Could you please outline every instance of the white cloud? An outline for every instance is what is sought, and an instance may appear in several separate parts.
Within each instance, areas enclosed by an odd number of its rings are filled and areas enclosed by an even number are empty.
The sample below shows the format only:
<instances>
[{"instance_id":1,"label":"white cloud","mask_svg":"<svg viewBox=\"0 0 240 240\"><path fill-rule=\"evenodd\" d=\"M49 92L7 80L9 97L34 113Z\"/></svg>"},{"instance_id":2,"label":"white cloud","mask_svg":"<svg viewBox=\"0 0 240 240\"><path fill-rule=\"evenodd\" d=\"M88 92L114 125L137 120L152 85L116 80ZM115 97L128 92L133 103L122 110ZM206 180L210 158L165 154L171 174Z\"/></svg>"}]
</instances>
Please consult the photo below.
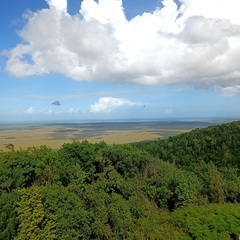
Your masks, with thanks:
<instances>
[{"instance_id":1,"label":"white cloud","mask_svg":"<svg viewBox=\"0 0 240 240\"><path fill-rule=\"evenodd\" d=\"M101 113L99 112L107 113L111 112L113 109L124 106L133 106L140 105L140 103L132 102L128 100L121 98L105 97L101 97L96 103L90 106L90 112L95 113Z\"/></svg>"},{"instance_id":2,"label":"white cloud","mask_svg":"<svg viewBox=\"0 0 240 240\"><path fill-rule=\"evenodd\" d=\"M28 114L33 114L35 111L33 107L30 107L23 113Z\"/></svg>"},{"instance_id":3,"label":"white cloud","mask_svg":"<svg viewBox=\"0 0 240 240\"><path fill-rule=\"evenodd\" d=\"M67 1L65 0L46 0L46 1L49 5L50 7L54 8L58 11L62 12L66 12L67 10Z\"/></svg>"},{"instance_id":4,"label":"white cloud","mask_svg":"<svg viewBox=\"0 0 240 240\"><path fill-rule=\"evenodd\" d=\"M79 109L70 108L70 109L66 112L71 114L75 114L79 113Z\"/></svg>"},{"instance_id":5,"label":"white cloud","mask_svg":"<svg viewBox=\"0 0 240 240\"><path fill-rule=\"evenodd\" d=\"M71 114L78 114L80 112L78 108L77 109L73 108L71 108L67 110L55 110L49 109L48 111L44 112L40 112L38 113L43 113L51 115L55 115L64 114L62 115Z\"/></svg>"},{"instance_id":6,"label":"white cloud","mask_svg":"<svg viewBox=\"0 0 240 240\"><path fill-rule=\"evenodd\" d=\"M26 114L33 115L33 114L37 115L41 114L52 115L59 115L64 114L62 115L71 114L77 114L81 111L78 108L74 109L76 108L71 108L67 110L51 110L53 109L45 110L35 110L32 106L30 107L25 111L24 110L24 114Z\"/></svg>"},{"instance_id":7,"label":"white cloud","mask_svg":"<svg viewBox=\"0 0 240 240\"><path fill-rule=\"evenodd\" d=\"M18 45L8 52L8 60L6 66L8 72L17 77L22 77L35 74L39 75L51 72L58 72L72 79L78 80L105 81L118 83L123 82L146 85L159 84L187 84L199 88L218 89L222 92L227 89L237 89L240 84L240 35L239 0L179 0L182 4L179 9L173 0L164 0L162 9L157 8L153 13L145 13L130 20L125 17L121 0L83 0L78 15L72 16L67 12L67 0L45 0L49 5L49 9L44 9L28 15L28 22L19 33L24 42ZM235 94L239 94L239 90L230 90Z\"/></svg>"}]
</instances>

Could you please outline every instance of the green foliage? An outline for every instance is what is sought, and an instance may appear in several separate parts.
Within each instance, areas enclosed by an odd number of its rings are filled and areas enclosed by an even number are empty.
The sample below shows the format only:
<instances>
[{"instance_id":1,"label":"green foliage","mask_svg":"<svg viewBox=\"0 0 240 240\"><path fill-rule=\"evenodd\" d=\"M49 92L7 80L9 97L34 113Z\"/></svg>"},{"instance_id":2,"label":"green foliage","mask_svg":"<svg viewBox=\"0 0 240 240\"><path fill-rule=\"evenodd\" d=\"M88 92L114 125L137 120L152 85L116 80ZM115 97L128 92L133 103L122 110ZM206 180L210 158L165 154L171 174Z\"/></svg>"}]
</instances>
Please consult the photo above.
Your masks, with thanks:
<instances>
[{"instance_id":1,"label":"green foliage","mask_svg":"<svg viewBox=\"0 0 240 240\"><path fill-rule=\"evenodd\" d=\"M16 150L10 145L7 151L0 152L0 239L64 239L132 239L137 240L154 239L158 240L221 239L238 239L240 228L240 184L239 167L240 149L239 145L240 137L240 122L233 123L202 129L197 129L189 133L167 139L133 145L128 144L118 145L108 145L104 142L93 144L87 141L66 143L58 150L53 150L45 146Z\"/></svg>"},{"instance_id":2,"label":"green foliage","mask_svg":"<svg viewBox=\"0 0 240 240\"><path fill-rule=\"evenodd\" d=\"M166 169L167 165L162 163L161 165L166 168L162 170L161 176L160 174L156 177L150 175L147 180L149 183L148 195L157 202L160 206L164 207L168 207L168 209L172 211L177 207L186 206L193 202L197 198L202 186L201 185L198 178L194 173L187 171L174 168L170 165L169 169Z\"/></svg>"},{"instance_id":3,"label":"green foliage","mask_svg":"<svg viewBox=\"0 0 240 240\"><path fill-rule=\"evenodd\" d=\"M125 239L131 237L130 233L133 232L135 226L134 225L129 207L127 203L121 196L121 195L113 193L111 201L109 205L109 222L112 228L112 229L116 236L116 239Z\"/></svg>"},{"instance_id":4,"label":"green foliage","mask_svg":"<svg viewBox=\"0 0 240 240\"><path fill-rule=\"evenodd\" d=\"M228 166L237 167L240 169L240 164L239 160L240 156L240 148L239 144L240 138L240 121L235 121L237 122L233 122L216 126L209 127L202 129L195 129L190 132L179 135L174 137L170 137L165 140L159 140L146 143L141 143L134 145L141 149L145 150L157 157L163 160L171 162L181 166L187 167L192 166L196 163L203 161L207 163L212 162L218 167Z\"/></svg>"},{"instance_id":5,"label":"green foliage","mask_svg":"<svg viewBox=\"0 0 240 240\"><path fill-rule=\"evenodd\" d=\"M65 143L61 148L58 153L62 163L64 161L68 164L72 165L73 164L79 164L79 166L91 176L96 172L95 160L96 158L96 149L94 145L90 143L87 140L80 142L76 140L71 143Z\"/></svg>"},{"instance_id":6,"label":"green foliage","mask_svg":"<svg viewBox=\"0 0 240 240\"><path fill-rule=\"evenodd\" d=\"M142 150L148 151L148 152L164 161L172 163L179 168L195 173L202 185L201 198L213 203L219 203L239 201L239 178L240 166L239 162L240 156L240 148L239 144L240 138L240 121L201 129L197 129L181 135L164 140L159 140L151 142L135 144L135 146ZM155 191L155 189L151 187L151 191ZM231 172L227 170L231 168ZM233 176L230 179L229 176Z\"/></svg>"},{"instance_id":7,"label":"green foliage","mask_svg":"<svg viewBox=\"0 0 240 240\"><path fill-rule=\"evenodd\" d=\"M188 206L196 198L201 188L201 186L198 179L195 174L192 173L187 171L179 170L175 172L163 179L163 182L161 183L158 191L159 193L160 202L161 202L163 197L163 201L165 200L164 197L166 198L168 205L169 209L172 210L176 208L174 207L184 206Z\"/></svg>"},{"instance_id":8,"label":"green foliage","mask_svg":"<svg viewBox=\"0 0 240 240\"><path fill-rule=\"evenodd\" d=\"M91 215L91 227L92 231L91 238L94 239L113 239L114 235L114 233L109 222L109 219L108 206L111 200L111 196L102 189L99 183L95 183L88 186L85 190L82 195L85 202L85 205L87 210Z\"/></svg>"},{"instance_id":9,"label":"green foliage","mask_svg":"<svg viewBox=\"0 0 240 240\"><path fill-rule=\"evenodd\" d=\"M13 189L27 187L31 185L35 178L34 167L34 162L31 157L28 151L24 151L20 150L22 151L5 152L1 153L0 164L0 189L5 192L11 192Z\"/></svg>"},{"instance_id":10,"label":"green foliage","mask_svg":"<svg viewBox=\"0 0 240 240\"><path fill-rule=\"evenodd\" d=\"M42 192L40 187L34 185L31 188L18 190L21 199L17 202L17 206L16 210L18 215L19 224L18 231L18 235L14 238L15 240L30 239L34 240L45 239L56 239L56 226L55 219L50 219L45 215L42 197Z\"/></svg>"},{"instance_id":11,"label":"green foliage","mask_svg":"<svg viewBox=\"0 0 240 240\"><path fill-rule=\"evenodd\" d=\"M231 167L223 167L225 168L221 168L221 173L224 180L224 193L226 197L226 201L229 202L233 203L240 202L240 178L238 169Z\"/></svg>"},{"instance_id":12,"label":"green foliage","mask_svg":"<svg viewBox=\"0 0 240 240\"><path fill-rule=\"evenodd\" d=\"M129 144L119 145L114 144L114 145L108 147L103 153L103 158L108 160L111 164L120 174L126 178L130 178L143 171L143 170L148 163L154 159L147 153L147 152L139 150Z\"/></svg>"},{"instance_id":13,"label":"green foliage","mask_svg":"<svg viewBox=\"0 0 240 240\"><path fill-rule=\"evenodd\" d=\"M2 193L0 196L0 239L9 240L13 239L17 234L17 227L18 225L17 214L15 210L15 203L16 203L18 199L18 195L14 192L12 193Z\"/></svg>"},{"instance_id":14,"label":"green foliage","mask_svg":"<svg viewBox=\"0 0 240 240\"><path fill-rule=\"evenodd\" d=\"M130 209L128 205L127 199L134 193L132 185L125 179L112 167L107 167L104 172L97 175L97 180L90 185L85 186L85 188L82 194L84 199L85 203L93 215L91 228L93 229L92 238L95 239L122 239L129 235L134 225Z\"/></svg>"},{"instance_id":15,"label":"green foliage","mask_svg":"<svg viewBox=\"0 0 240 240\"><path fill-rule=\"evenodd\" d=\"M234 205L230 204L218 205L214 204L198 207L193 207L175 211L171 217L172 224L180 226L183 231L191 237L191 239L201 240L204 239L209 240L228 239L232 238L236 240L239 235L240 227L240 204Z\"/></svg>"},{"instance_id":16,"label":"green foliage","mask_svg":"<svg viewBox=\"0 0 240 240\"><path fill-rule=\"evenodd\" d=\"M28 148L28 151L34 163L34 165L35 183L39 185L40 184L48 183L52 184L55 182L59 181L59 177L58 170L60 166L60 163L58 159L58 155L57 152L46 146L41 146L38 148L34 147L30 148Z\"/></svg>"},{"instance_id":17,"label":"green foliage","mask_svg":"<svg viewBox=\"0 0 240 240\"><path fill-rule=\"evenodd\" d=\"M84 203L78 195L67 188L63 186L54 184L55 185L46 185L43 189L43 206L45 210L46 215L51 219L55 219L54 222L56 225L55 231L57 239L61 239L65 240L70 239L89 239L91 232L91 230L89 226L90 220L91 215L85 210Z\"/></svg>"},{"instance_id":18,"label":"green foliage","mask_svg":"<svg viewBox=\"0 0 240 240\"><path fill-rule=\"evenodd\" d=\"M221 203L225 202L225 192L224 180L223 176L216 166L212 163L209 163L201 162L195 166L195 171L201 181L203 185L202 192L201 192L203 196L206 196L209 200L211 202L217 203Z\"/></svg>"},{"instance_id":19,"label":"green foliage","mask_svg":"<svg viewBox=\"0 0 240 240\"><path fill-rule=\"evenodd\" d=\"M41 146L40 148L31 147L26 150L21 150L10 152L2 152L0 156L0 189L5 192L9 192L13 190L13 189L30 187L34 183L38 184L42 184L46 182L52 183L58 180L57 170L59 166L59 162L57 160L57 156L55 152L51 149L45 146Z\"/></svg>"}]
</instances>

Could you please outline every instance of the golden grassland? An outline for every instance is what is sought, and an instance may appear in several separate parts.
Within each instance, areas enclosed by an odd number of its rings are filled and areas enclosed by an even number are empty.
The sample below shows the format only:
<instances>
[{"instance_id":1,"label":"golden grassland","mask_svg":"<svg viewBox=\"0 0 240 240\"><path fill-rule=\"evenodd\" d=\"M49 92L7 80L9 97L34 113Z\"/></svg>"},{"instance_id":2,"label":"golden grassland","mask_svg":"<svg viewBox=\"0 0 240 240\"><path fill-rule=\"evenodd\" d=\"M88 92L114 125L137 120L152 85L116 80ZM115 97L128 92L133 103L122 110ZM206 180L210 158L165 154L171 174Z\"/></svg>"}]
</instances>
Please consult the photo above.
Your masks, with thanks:
<instances>
[{"instance_id":1,"label":"golden grassland","mask_svg":"<svg viewBox=\"0 0 240 240\"><path fill-rule=\"evenodd\" d=\"M10 143L14 145L16 149L20 148L25 149L28 147L46 145L52 148L60 148L63 143L71 142L76 139L74 135L70 133L64 135L64 139L55 139L50 135L54 134L55 130L54 128L47 128L40 130L11 130L1 131L0 140L0 150L5 150L5 145ZM98 136L87 137L79 137L78 140L82 140L86 139L90 142L94 143L102 140L109 144L118 144L134 142L157 139L161 137L160 135L153 132L136 130L118 130L114 131L112 130L110 131L106 131ZM78 131L79 135L81 135L81 130Z\"/></svg>"},{"instance_id":2,"label":"golden grassland","mask_svg":"<svg viewBox=\"0 0 240 240\"><path fill-rule=\"evenodd\" d=\"M101 141L104 141L109 144L119 144L153 140L158 139L162 139L189 131L199 126L199 123L197 124L190 123L186 125L175 123L168 125L162 123L158 124L142 124L136 123L136 125L126 123L124 124L113 123L111 124L100 125L98 124L59 124L30 124L8 125L0 125L0 150L6 149L6 144L13 144L16 150L20 148L25 149L33 146L37 147L43 145L56 149L61 147L63 143L71 142L75 139L82 140L87 140L93 143Z\"/></svg>"},{"instance_id":3,"label":"golden grassland","mask_svg":"<svg viewBox=\"0 0 240 240\"><path fill-rule=\"evenodd\" d=\"M52 128L44 128L40 130L9 130L1 131L0 134L0 150L2 150L5 148L5 144L9 144L10 143L14 145L16 149L21 148L25 149L28 147L36 146L45 145L49 146L53 148L57 148L61 146L63 142L61 139L57 140L56 139L52 139L51 134L55 130Z\"/></svg>"},{"instance_id":4,"label":"golden grassland","mask_svg":"<svg viewBox=\"0 0 240 240\"><path fill-rule=\"evenodd\" d=\"M100 141L104 141L109 144L119 144L137 142L142 141L153 140L164 137L168 131L170 135L175 135L182 132L186 132L186 130L162 130L162 135L160 129L125 130L107 130L100 134L96 136L92 136L86 137L83 129L79 129L72 134L71 129L65 129L64 133L57 138L53 137L56 132L59 128L57 127L44 127L41 129L37 129L29 130L25 129L21 130L2 130L0 133L0 150L4 150L6 144L13 144L16 150L20 148L25 149L28 147L46 145L50 147L55 149L60 148L63 143L71 142L75 139L82 140L86 139L90 142L95 143ZM75 138L77 134L78 138Z\"/></svg>"}]
</instances>

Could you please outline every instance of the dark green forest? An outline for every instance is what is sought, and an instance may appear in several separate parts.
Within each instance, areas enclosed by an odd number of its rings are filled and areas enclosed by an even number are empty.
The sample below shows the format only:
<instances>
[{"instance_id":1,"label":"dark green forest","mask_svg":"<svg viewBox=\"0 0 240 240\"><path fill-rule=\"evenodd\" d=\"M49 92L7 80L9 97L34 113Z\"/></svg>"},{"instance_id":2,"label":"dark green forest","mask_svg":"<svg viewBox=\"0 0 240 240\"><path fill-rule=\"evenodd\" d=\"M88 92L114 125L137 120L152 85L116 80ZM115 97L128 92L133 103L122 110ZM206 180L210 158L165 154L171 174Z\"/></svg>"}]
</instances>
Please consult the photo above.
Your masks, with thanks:
<instances>
[{"instance_id":1,"label":"dark green forest","mask_svg":"<svg viewBox=\"0 0 240 240\"><path fill-rule=\"evenodd\" d=\"M109 145L104 142L99 142L94 144L87 141L76 141L63 144L60 149L52 149L46 146L34 147L16 150L12 144L6 144L6 150L0 152L0 240L47 239L75 240L80 239L127 239L144 240L148 239L171 240L216 240L239 239L240 231L240 120L230 123L199 129L163 140L121 145Z\"/></svg>"}]
</instances>

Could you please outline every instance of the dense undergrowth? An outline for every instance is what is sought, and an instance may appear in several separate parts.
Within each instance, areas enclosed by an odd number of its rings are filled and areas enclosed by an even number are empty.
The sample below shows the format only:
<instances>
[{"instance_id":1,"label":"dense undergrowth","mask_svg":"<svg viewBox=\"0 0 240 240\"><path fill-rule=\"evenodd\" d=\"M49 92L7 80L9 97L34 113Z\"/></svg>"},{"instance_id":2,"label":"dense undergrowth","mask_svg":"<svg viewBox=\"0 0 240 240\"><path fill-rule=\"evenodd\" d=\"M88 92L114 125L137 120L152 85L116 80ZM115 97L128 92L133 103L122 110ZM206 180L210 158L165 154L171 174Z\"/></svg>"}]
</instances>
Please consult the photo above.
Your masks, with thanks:
<instances>
[{"instance_id":1,"label":"dense undergrowth","mask_svg":"<svg viewBox=\"0 0 240 240\"><path fill-rule=\"evenodd\" d=\"M158 239L200 239L238 239L240 227L240 122L233 122L227 124L195 130L169 139L136 144L108 145L104 142L93 144L87 141L67 143L57 150L44 146L14 150L14 146L10 144L6 146L8 150L0 152L0 239L65 239Z\"/></svg>"}]
</instances>

